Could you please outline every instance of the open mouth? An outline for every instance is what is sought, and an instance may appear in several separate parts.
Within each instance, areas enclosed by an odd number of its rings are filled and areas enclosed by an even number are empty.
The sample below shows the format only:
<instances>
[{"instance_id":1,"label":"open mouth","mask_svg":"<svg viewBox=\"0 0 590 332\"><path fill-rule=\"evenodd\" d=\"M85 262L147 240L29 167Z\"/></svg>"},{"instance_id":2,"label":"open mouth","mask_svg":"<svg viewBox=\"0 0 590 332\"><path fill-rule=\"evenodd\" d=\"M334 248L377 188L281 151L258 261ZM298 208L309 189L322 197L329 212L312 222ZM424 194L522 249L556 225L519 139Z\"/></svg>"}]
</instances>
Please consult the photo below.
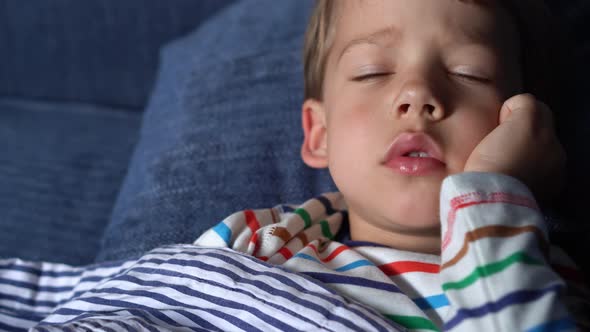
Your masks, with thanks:
<instances>
[{"instance_id":1,"label":"open mouth","mask_svg":"<svg viewBox=\"0 0 590 332\"><path fill-rule=\"evenodd\" d=\"M399 135L391 145L384 160L384 165L400 174L412 176L421 176L440 172L446 169L441 150L436 141L426 134L421 132L406 132Z\"/></svg>"},{"instance_id":2,"label":"open mouth","mask_svg":"<svg viewBox=\"0 0 590 332\"><path fill-rule=\"evenodd\" d=\"M426 152L420 151L414 151L404 154L403 156L407 157L418 158L429 158L430 156L431 155Z\"/></svg>"}]
</instances>

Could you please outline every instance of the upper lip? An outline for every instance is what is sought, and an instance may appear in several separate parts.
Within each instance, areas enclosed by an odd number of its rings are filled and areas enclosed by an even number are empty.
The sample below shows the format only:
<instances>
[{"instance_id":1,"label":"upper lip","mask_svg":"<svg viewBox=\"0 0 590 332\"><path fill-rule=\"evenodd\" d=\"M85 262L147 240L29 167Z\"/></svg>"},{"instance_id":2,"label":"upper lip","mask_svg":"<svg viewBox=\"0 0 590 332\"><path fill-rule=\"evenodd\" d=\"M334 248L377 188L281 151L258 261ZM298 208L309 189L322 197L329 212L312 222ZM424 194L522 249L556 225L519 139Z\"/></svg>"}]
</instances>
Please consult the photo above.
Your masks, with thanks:
<instances>
[{"instance_id":1,"label":"upper lip","mask_svg":"<svg viewBox=\"0 0 590 332\"><path fill-rule=\"evenodd\" d=\"M387 152L384 162L385 163L411 152L426 152L430 157L443 162L442 152L439 146L434 139L424 132L405 132L398 135L391 144Z\"/></svg>"}]
</instances>

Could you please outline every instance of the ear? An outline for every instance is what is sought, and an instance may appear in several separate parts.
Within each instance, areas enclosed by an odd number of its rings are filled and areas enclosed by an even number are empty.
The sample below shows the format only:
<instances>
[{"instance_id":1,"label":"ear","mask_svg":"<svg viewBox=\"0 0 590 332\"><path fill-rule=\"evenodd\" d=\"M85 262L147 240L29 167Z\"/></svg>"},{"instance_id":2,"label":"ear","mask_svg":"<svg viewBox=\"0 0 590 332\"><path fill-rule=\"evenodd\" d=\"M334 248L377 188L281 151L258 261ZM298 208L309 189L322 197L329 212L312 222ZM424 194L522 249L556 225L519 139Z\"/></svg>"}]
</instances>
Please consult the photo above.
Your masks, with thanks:
<instances>
[{"instance_id":1,"label":"ear","mask_svg":"<svg viewBox=\"0 0 590 332\"><path fill-rule=\"evenodd\" d=\"M326 115L324 107L322 103L313 99L307 99L302 106L302 123L304 134L304 140L301 149L301 156L305 164L313 168L324 168L328 167L328 156Z\"/></svg>"}]
</instances>

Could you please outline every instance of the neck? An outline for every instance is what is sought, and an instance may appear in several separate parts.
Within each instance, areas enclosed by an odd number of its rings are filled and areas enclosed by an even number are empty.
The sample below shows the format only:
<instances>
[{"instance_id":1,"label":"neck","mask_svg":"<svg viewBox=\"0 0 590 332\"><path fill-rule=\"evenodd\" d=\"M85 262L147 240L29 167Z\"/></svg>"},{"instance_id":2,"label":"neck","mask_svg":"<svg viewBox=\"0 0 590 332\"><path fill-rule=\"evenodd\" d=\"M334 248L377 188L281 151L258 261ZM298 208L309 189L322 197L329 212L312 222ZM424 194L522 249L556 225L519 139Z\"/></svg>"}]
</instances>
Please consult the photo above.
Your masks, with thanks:
<instances>
[{"instance_id":1,"label":"neck","mask_svg":"<svg viewBox=\"0 0 590 332\"><path fill-rule=\"evenodd\" d=\"M353 213L349 213L350 232L351 240L356 241L367 241L387 246L396 249L414 252L439 255L441 249L440 229L411 230L397 229L390 225L383 227L380 225L364 221Z\"/></svg>"}]
</instances>

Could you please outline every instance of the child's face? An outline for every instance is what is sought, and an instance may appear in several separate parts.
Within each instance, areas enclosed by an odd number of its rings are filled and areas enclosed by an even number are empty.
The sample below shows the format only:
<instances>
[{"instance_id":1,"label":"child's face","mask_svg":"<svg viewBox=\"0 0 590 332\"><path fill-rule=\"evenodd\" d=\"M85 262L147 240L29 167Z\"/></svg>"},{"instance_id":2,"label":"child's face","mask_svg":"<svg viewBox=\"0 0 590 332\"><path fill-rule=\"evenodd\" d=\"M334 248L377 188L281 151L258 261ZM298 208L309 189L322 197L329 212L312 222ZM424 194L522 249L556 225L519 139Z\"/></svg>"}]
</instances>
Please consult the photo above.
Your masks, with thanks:
<instances>
[{"instance_id":1,"label":"child's face","mask_svg":"<svg viewBox=\"0 0 590 332\"><path fill-rule=\"evenodd\" d=\"M439 193L442 180L448 175L461 172L472 150L497 124L502 102L520 90L519 46L515 28L507 13L501 10L453 0L339 0L335 21L336 29L325 72L323 100L318 108L325 117L327 154L326 158L332 177L348 203L352 222L354 218L361 219L385 231L430 232L438 228ZM387 164L386 160L392 144L401 133L426 133L440 149L442 163L414 175Z\"/></svg>"}]
</instances>

